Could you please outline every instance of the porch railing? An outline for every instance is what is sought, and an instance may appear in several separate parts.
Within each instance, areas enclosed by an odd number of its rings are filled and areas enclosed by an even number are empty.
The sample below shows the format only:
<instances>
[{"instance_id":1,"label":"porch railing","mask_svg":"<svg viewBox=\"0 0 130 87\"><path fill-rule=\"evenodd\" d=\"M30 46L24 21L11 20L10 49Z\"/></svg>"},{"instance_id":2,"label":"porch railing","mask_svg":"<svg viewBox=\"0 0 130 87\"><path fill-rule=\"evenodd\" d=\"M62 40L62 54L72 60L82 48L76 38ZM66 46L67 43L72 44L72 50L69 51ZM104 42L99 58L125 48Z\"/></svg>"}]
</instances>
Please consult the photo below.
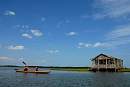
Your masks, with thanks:
<instances>
[{"instance_id":1,"label":"porch railing","mask_svg":"<svg viewBox=\"0 0 130 87\"><path fill-rule=\"evenodd\" d=\"M106 64L108 65L104 64L99 64L101 65L92 65L92 68L119 68L114 64Z\"/></svg>"}]
</instances>

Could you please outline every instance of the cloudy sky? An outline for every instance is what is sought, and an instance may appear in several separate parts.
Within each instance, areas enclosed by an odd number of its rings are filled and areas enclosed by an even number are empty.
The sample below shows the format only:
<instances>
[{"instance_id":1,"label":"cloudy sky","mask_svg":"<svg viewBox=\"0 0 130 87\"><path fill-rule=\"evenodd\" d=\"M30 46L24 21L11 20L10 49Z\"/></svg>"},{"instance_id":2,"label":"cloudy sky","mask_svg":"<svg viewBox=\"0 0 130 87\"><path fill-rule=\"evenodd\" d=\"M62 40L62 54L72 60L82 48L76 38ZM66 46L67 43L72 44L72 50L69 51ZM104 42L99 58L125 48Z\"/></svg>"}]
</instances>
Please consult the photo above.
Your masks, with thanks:
<instances>
[{"instance_id":1,"label":"cloudy sky","mask_svg":"<svg viewBox=\"0 0 130 87\"><path fill-rule=\"evenodd\" d=\"M62 66L90 66L92 58L101 53L102 53L119 58L121 58L124 60L125 66L130 67L130 0L0 0L0 64L3 65L9 64L18 65L22 65L21 61L26 61L29 65Z\"/></svg>"}]
</instances>

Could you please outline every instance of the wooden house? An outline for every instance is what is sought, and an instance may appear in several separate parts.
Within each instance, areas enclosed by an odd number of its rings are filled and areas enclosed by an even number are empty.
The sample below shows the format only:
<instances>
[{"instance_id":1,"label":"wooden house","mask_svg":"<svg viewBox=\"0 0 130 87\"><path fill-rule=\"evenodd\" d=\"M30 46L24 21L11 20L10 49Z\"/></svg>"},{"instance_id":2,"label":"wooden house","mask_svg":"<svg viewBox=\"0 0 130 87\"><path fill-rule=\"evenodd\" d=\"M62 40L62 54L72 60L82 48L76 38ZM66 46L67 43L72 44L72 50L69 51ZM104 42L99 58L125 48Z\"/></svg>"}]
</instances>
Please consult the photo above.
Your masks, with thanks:
<instances>
[{"instance_id":1,"label":"wooden house","mask_svg":"<svg viewBox=\"0 0 130 87\"><path fill-rule=\"evenodd\" d=\"M108 56L104 54L101 54L92 59L92 63L91 70L94 71L116 71L114 72L118 71L123 68L123 60L121 60L121 59L110 56Z\"/></svg>"}]
</instances>

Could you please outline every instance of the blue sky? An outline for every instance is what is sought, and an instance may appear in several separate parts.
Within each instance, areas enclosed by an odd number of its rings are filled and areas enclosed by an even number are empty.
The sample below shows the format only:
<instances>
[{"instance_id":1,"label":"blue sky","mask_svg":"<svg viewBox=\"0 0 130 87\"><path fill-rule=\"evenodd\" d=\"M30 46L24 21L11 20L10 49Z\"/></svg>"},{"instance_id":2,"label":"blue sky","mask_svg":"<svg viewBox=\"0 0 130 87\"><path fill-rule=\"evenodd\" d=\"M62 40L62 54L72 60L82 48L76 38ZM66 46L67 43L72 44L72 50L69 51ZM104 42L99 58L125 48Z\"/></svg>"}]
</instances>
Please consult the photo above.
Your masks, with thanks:
<instances>
[{"instance_id":1,"label":"blue sky","mask_svg":"<svg viewBox=\"0 0 130 87\"><path fill-rule=\"evenodd\" d=\"M0 0L0 65L10 64L17 65L22 65L21 61L26 61L30 65L56 66L90 66L92 58L101 53L102 53L119 58L123 58L125 66L130 67L129 60L130 62L129 56L130 56L129 52L130 52L129 46L130 40L130 0Z\"/></svg>"}]
</instances>

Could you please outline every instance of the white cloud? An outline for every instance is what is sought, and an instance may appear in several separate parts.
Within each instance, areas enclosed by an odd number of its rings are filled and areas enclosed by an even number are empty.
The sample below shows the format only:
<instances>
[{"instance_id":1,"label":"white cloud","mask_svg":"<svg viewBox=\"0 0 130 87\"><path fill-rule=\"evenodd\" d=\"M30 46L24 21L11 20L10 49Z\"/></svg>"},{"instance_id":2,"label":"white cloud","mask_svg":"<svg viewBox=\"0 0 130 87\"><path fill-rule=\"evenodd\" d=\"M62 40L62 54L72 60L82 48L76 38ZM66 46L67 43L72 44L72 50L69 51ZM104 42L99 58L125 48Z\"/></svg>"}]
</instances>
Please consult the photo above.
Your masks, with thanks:
<instances>
[{"instance_id":1,"label":"white cloud","mask_svg":"<svg viewBox=\"0 0 130 87\"><path fill-rule=\"evenodd\" d=\"M79 42L78 45L80 46L84 46L85 43L81 42Z\"/></svg>"},{"instance_id":2,"label":"white cloud","mask_svg":"<svg viewBox=\"0 0 130 87\"><path fill-rule=\"evenodd\" d=\"M78 44L78 48L87 48L92 46L92 44L80 42Z\"/></svg>"},{"instance_id":3,"label":"white cloud","mask_svg":"<svg viewBox=\"0 0 130 87\"><path fill-rule=\"evenodd\" d=\"M130 26L128 25L124 25L126 26L120 26L113 30L108 33L106 37L107 37L106 40L107 41L101 42L97 42L93 44L91 44L91 47L96 48L113 48L114 46L114 48L119 46L129 44L130 42L130 38L129 40L130 36ZM84 47L84 44L80 44L83 45Z\"/></svg>"},{"instance_id":4,"label":"white cloud","mask_svg":"<svg viewBox=\"0 0 130 87\"><path fill-rule=\"evenodd\" d=\"M117 39L106 42L108 45L108 47L117 47L123 45L129 44L130 42L129 38L119 38L121 39Z\"/></svg>"},{"instance_id":5,"label":"white cloud","mask_svg":"<svg viewBox=\"0 0 130 87\"><path fill-rule=\"evenodd\" d=\"M20 30L21 33L22 31L22 35L20 36L30 39L32 39L33 36L39 37L43 35L43 33L38 29L36 29L28 25L16 25L13 27Z\"/></svg>"},{"instance_id":6,"label":"white cloud","mask_svg":"<svg viewBox=\"0 0 130 87\"><path fill-rule=\"evenodd\" d=\"M113 48L114 46L114 48L119 46L129 44L130 42L129 37L130 39L130 26L128 25L122 25L124 26L119 26L114 29L106 34L106 37L104 42L95 42L97 43L93 44L93 48L94 47L97 48L95 47L109 48Z\"/></svg>"},{"instance_id":7,"label":"white cloud","mask_svg":"<svg viewBox=\"0 0 130 87\"><path fill-rule=\"evenodd\" d=\"M106 40L109 40L105 42L109 44L109 46L114 47L116 47L122 45L129 44L130 42L130 38L129 40L130 36L130 26L128 25L122 25L124 26L119 26L115 29L108 33L106 36L107 37Z\"/></svg>"},{"instance_id":8,"label":"white cloud","mask_svg":"<svg viewBox=\"0 0 130 87\"><path fill-rule=\"evenodd\" d=\"M74 36L78 34L75 32L69 32L65 34L69 36Z\"/></svg>"},{"instance_id":9,"label":"white cloud","mask_svg":"<svg viewBox=\"0 0 130 87\"><path fill-rule=\"evenodd\" d=\"M51 49L51 50L46 51L51 54L55 54L61 52L58 50Z\"/></svg>"},{"instance_id":10,"label":"white cloud","mask_svg":"<svg viewBox=\"0 0 130 87\"><path fill-rule=\"evenodd\" d=\"M130 42L130 26L128 25L122 25L124 26L119 26L106 34L106 37L104 41L101 41L93 43L84 43L82 42L78 43L78 48L89 48L87 47L91 48L89 47L94 48L113 48L123 45L129 44Z\"/></svg>"},{"instance_id":11,"label":"white cloud","mask_svg":"<svg viewBox=\"0 0 130 87\"><path fill-rule=\"evenodd\" d=\"M21 25L21 28L28 29L29 27L29 25Z\"/></svg>"},{"instance_id":12,"label":"white cloud","mask_svg":"<svg viewBox=\"0 0 130 87\"><path fill-rule=\"evenodd\" d=\"M14 28L26 29L29 29L31 27L28 25L18 25L20 24L16 25L15 24Z\"/></svg>"},{"instance_id":13,"label":"white cloud","mask_svg":"<svg viewBox=\"0 0 130 87\"><path fill-rule=\"evenodd\" d=\"M43 35L43 33L39 30L36 29L32 29L31 32L33 35L39 37Z\"/></svg>"},{"instance_id":14,"label":"white cloud","mask_svg":"<svg viewBox=\"0 0 130 87\"><path fill-rule=\"evenodd\" d=\"M7 47L9 48L7 49L12 50L23 50L25 47L21 45L17 45L15 46L11 45Z\"/></svg>"},{"instance_id":15,"label":"white cloud","mask_svg":"<svg viewBox=\"0 0 130 87\"><path fill-rule=\"evenodd\" d=\"M130 26L128 25L124 26L121 26L116 29L115 29L108 34L107 37L109 39L115 39L127 37L130 37Z\"/></svg>"},{"instance_id":16,"label":"white cloud","mask_svg":"<svg viewBox=\"0 0 130 87\"><path fill-rule=\"evenodd\" d=\"M91 43L87 43L79 42L78 44L78 48L105 48L110 46L110 44L105 42L97 42L93 44Z\"/></svg>"},{"instance_id":17,"label":"white cloud","mask_svg":"<svg viewBox=\"0 0 130 87\"><path fill-rule=\"evenodd\" d=\"M4 12L4 15L11 16L15 16L16 14L14 11L8 10Z\"/></svg>"},{"instance_id":18,"label":"white cloud","mask_svg":"<svg viewBox=\"0 0 130 87\"><path fill-rule=\"evenodd\" d=\"M85 44L84 47L90 47L92 45L90 44Z\"/></svg>"},{"instance_id":19,"label":"white cloud","mask_svg":"<svg viewBox=\"0 0 130 87\"><path fill-rule=\"evenodd\" d=\"M105 47L107 45L105 43L97 42L92 46L95 47Z\"/></svg>"},{"instance_id":20,"label":"white cloud","mask_svg":"<svg viewBox=\"0 0 130 87\"><path fill-rule=\"evenodd\" d=\"M13 60L13 58L8 57L4 56L0 56L0 61L6 61Z\"/></svg>"},{"instance_id":21,"label":"white cloud","mask_svg":"<svg viewBox=\"0 0 130 87\"><path fill-rule=\"evenodd\" d=\"M19 32L23 33L23 37L25 32L26 33L30 32L30 27L31 29L30 25L22 24L24 25L16 24L18 25L14 25L13 28L19 30ZM26 34L25 37L27 36ZM27 35L29 36L31 35ZM32 37L28 37L30 38ZM22 35L21 34L21 36L22 36Z\"/></svg>"},{"instance_id":22,"label":"white cloud","mask_svg":"<svg viewBox=\"0 0 130 87\"><path fill-rule=\"evenodd\" d=\"M130 0L96 0L94 4L94 7L98 9L100 9L100 13L99 11L95 16L97 18L109 17L110 18L115 18L127 16L130 14Z\"/></svg>"},{"instance_id":23,"label":"white cloud","mask_svg":"<svg viewBox=\"0 0 130 87\"><path fill-rule=\"evenodd\" d=\"M30 39L32 39L32 36L30 34L24 33L23 32L22 37L24 37Z\"/></svg>"}]
</instances>

